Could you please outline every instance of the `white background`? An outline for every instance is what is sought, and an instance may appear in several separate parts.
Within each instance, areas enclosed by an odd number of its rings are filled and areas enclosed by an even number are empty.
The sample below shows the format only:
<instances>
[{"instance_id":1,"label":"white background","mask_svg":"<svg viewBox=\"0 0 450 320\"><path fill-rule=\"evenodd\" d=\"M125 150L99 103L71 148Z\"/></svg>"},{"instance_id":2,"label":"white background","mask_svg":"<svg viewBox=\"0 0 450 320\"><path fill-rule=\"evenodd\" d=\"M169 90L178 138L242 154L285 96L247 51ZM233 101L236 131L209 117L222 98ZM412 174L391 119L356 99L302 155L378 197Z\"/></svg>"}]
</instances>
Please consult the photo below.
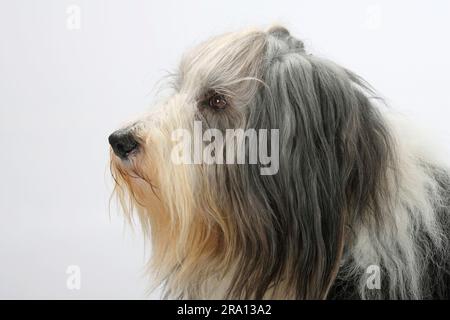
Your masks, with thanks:
<instances>
[{"instance_id":1,"label":"white background","mask_svg":"<svg viewBox=\"0 0 450 320\"><path fill-rule=\"evenodd\" d=\"M134 232L124 226L123 218L114 205L108 210L111 182L108 169L108 135L124 121L151 107L158 79L174 68L183 51L212 35L249 26L267 26L274 22L283 23L298 37L304 39L309 50L316 54L330 58L359 73L375 86L395 109L428 123L444 138L450 137L450 87L448 77L450 73L450 1L261 1L227 0L223 1L53 0L0 0L0 298L60 298L64 299L95 298L145 298L146 281L142 275L145 259L143 241L138 229ZM66 286L68 265L78 265L81 269L81 290L69 290ZM70 30L67 26L67 7L74 4L81 9L81 30Z\"/></svg>"}]
</instances>

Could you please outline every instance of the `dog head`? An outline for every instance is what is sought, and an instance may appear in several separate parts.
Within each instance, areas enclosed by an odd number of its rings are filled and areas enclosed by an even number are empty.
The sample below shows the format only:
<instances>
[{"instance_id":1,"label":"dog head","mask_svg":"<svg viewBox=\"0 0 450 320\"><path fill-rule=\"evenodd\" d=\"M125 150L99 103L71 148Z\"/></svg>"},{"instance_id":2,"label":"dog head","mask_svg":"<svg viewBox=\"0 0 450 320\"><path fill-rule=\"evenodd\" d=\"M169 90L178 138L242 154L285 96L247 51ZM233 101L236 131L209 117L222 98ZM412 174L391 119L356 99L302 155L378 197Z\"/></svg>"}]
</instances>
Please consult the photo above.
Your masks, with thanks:
<instances>
[{"instance_id":1,"label":"dog head","mask_svg":"<svg viewBox=\"0 0 450 320\"><path fill-rule=\"evenodd\" d=\"M389 138L364 92L365 86L356 75L333 63L308 54L301 41L294 38L284 27L273 27L266 31L254 30L226 34L211 39L188 52L182 60L177 73L173 94L150 113L110 135L111 169L116 182L115 190L126 213L137 212L145 231L149 232L152 242L152 266L163 282L169 296L197 298L204 296L209 288L227 278L223 297L244 298L280 297L291 298L324 298L336 275L345 242L345 225L354 223L358 212L375 203L377 186L384 180L380 169L388 160L387 142Z\"/></svg>"}]
</instances>

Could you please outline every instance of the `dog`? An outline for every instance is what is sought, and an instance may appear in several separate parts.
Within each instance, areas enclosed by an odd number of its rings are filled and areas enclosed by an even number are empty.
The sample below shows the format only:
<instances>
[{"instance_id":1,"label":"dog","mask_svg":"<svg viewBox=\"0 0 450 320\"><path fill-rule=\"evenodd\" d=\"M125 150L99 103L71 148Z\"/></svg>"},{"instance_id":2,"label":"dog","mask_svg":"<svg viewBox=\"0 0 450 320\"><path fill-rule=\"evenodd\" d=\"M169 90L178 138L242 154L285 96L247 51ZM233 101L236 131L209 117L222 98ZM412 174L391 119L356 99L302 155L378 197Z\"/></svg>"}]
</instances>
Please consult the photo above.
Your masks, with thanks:
<instances>
[{"instance_id":1,"label":"dog","mask_svg":"<svg viewBox=\"0 0 450 320\"><path fill-rule=\"evenodd\" d=\"M115 181L114 192L129 220L136 214L152 248L152 257L147 266L153 282L162 287L164 298L175 299L436 299L449 297L449 248L450 172L446 163L433 156L408 133L408 123L395 116L366 81L353 72L333 62L308 53L303 43L282 26L273 26L265 30L249 29L214 37L192 49L184 56L173 79L171 95L160 101L156 108L110 135L111 171ZM271 161L263 161L269 152L255 154L255 147L271 149ZM245 131L232 142L228 130ZM196 150L201 152L198 158L185 155ZM236 160L239 151L247 153L240 160ZM251 140L256 135L259 140L255 145Z\"/></svg>"}]
</instances>

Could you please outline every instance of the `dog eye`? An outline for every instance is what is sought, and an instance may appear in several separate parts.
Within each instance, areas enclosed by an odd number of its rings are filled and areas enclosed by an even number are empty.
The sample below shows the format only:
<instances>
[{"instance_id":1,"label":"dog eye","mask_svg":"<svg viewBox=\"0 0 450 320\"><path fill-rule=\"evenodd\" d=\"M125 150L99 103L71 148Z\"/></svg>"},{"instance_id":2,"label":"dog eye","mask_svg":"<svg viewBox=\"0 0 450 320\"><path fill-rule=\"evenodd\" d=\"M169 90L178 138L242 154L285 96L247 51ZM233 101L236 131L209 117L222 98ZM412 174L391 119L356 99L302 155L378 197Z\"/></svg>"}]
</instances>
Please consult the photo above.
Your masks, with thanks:
<instances>
[{"instance_id":1,"label":"dog eye","mask_svg":"<svg viewBox=\"0 0 450 320\"><path fill-rule=\"evenodd\" d=\"M226 100L225 96L217 93L214 94L214 95L209 98L208 103L210 107L217 109L221 109L225 108L228 104L227 100Z\"/></svg>"}]
</instances>

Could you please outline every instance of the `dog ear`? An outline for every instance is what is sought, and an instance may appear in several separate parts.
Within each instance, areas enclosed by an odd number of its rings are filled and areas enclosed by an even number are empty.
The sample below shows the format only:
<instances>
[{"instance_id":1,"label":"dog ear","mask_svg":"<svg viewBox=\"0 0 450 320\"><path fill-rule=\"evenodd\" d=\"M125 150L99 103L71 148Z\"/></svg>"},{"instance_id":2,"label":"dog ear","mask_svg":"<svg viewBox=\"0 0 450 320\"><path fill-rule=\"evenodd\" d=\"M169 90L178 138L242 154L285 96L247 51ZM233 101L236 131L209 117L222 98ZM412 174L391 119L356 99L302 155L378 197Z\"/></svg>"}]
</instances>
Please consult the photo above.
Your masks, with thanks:
<instances>
[{"instance_id":1,"label":"dog ear","mask_svg":"<svg viewBox=\"0 0 450 320\"><path fill-rule=\"evenodd\" d=\"M346 236L344 231L345 225L350 224L357 218L362 219L362 212L376 207L379 183L384 183L389 154L390 138L378 113L362 90L363 83L355 76L339 66L292 49L291 43L296 43L284 28L270 30L276 39L268 44L268 63L264 80L267 86L257 98L255 111L250 114L248 126L255 128L278 128L280 132L280 166L278 174L271 176L258 176L254 171L249 180L253 190L258 191L251 195L265 207L256 209L260 212L265 212L275 231L271 238L281 259L286 259L283 267L267 264L267 274L276 274L276 270L285 268L291 289L295 291L295 298L324 299L334 281L340 265Z\"/></svg>"},{"instance_id":2,"label":"dog ear","mask_svg":"<svg viewBox=\"0 0 450 320\"><path fill-rule=\"evenodd\" d=\"M339 125L333 110L321 110L319 98L315 93L317 85L337 108L341 102L331 101L337 97L333 92L336 88L330 88L327 83L321 83L323 74L316 80L312 66L298 51L282 52L283 46L277 43L278 56L273 56L266 77L266 83L269 87L269 92L263 93L259 100L258 106L264 108L267 123L254 123L249 126L268 126L280 129L280 167L277 175L252 179L261 198L265 198L266 211L275 217L274 227L279 233L279 245L284 256L289 286L297 299L320 299L325 297L336 275L342 254L344 240L345 206L344 188L340 173L338 154L339 148L335 139Z\"/></svg>"}]
</instances>

